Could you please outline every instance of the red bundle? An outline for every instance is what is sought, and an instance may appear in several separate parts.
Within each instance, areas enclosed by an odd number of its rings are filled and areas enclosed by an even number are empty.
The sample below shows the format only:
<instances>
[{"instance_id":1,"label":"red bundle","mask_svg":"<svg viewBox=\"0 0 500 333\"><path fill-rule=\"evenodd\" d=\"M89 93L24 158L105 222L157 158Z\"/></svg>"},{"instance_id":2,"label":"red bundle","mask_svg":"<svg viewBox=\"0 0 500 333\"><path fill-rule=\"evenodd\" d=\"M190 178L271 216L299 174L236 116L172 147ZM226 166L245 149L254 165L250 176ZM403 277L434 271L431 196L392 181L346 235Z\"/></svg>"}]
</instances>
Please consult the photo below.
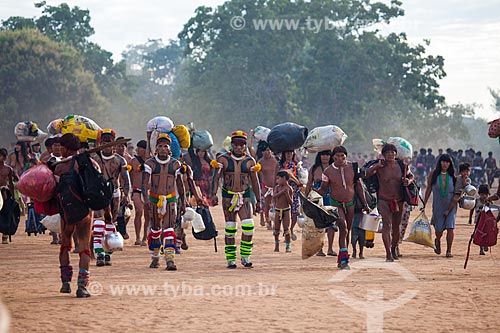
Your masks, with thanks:
<instances>
[{"instance_id":1,"label":"red bundle","mask_svg":"<svg viewBox=\"0 0 500 333\"><path fill-rule=\"evenodd\" d=\"M55 190L56 186L56 182L53 174L51 170L44 164L40 164L28 170L22 174L18 183L18 190L24 195L41 202L45 202L51 199L54 195Z\"/></svg>"}]
</instances>

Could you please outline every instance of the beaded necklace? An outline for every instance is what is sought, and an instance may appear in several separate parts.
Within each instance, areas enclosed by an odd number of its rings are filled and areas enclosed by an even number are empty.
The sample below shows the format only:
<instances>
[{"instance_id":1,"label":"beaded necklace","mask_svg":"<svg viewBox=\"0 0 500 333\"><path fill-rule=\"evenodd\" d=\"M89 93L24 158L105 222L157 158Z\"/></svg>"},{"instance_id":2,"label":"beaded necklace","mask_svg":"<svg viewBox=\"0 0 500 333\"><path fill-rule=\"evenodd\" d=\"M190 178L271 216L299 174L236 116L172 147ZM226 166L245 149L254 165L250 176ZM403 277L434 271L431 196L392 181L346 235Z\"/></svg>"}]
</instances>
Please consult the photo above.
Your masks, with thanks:
<instances>
[{"instance_id":1,"label":"beaded necklace","mask_svg":"<svg viewBox=\"0 0 500 333\"><path fill-rule=\"evenodd\" d=\"M444 198L446 197L449 183L449 178L447 175L447 173L442 173L438 176L440 177L439 182L439 189L441 197ZM443 174L446 178L445 179L445 186L443 190Z\"/></svg>"}]
</instances>

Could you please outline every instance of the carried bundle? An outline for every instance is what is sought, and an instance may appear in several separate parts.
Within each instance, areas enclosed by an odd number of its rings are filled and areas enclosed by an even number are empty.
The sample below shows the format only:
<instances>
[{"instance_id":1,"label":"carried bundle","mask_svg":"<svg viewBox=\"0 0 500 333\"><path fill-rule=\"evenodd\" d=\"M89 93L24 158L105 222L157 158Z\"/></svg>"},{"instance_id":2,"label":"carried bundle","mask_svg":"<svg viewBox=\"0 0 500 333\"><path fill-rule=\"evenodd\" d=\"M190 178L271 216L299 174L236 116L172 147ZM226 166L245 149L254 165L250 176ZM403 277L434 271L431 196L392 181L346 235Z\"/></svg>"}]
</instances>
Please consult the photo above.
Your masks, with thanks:
<instances>
[{"instance_id":1,"label":"carried bundle","mask_svg":"<svg viewBox=\"0 0 500 333\"><path fill-rule=\"evenodd\" d=\"M210 149L213 145L213 140L212 136L210 132L206 130L202 130L204 131L196 131L193 133L193 137L192 142L194 148L200 150L206 150Z\"/></svg>"},{"instance_id":2,"label":"carried bundle","mask_svg":"<svg viewBox=\"0 0 500 333\"><path fill-rule=\"evenodd\" d=\"M397 152L397 157L401 159L408 158L413 158L413 151L411 143L405 139L400 137L390 137L387 141L380 139L373 139L372 141L374 146L374 150L379 153L381 153L383 146L390 143L396 146Z\"/></svg>"},{"instance_id":3,"label":"carried bundle","mask_svg":"<svg viewBox=\"0 0 500 333\"><path fill-rule=\"evenodd\" d=\"M254 139L258 141L267 141L269 134L271 131L272 130L268 128L263 126L257 126L254 130L253 135Z\"/></svg>"},{"instance_id":4,"label":"carried bundle","mask_svg":"<svg viewBox=\"0 0 500 333\"><path fill-rule=\"evenodd\" d=\"M347 136L343 130L339 127L334 125L325 126L317 127L310 131L303 145L309 152L318 152L326 150L331 150L336 147L343 145L343 144L347 138Z\"/></svg>"},{"instance_id":5,"label":"carried bundle","mask_svg":"<svg viewBox=\"0 0 500 333\"><path fill-rule=\"evenodd\" d=\"M53 135L58 134L62 134L71 133L78 137L81 142L97 142L98 134L101 129L96 122L89 118L84 116L76 115L69 115L64 118L54 120L49 123L47 127L48 132Z\"/></svg>"},{"instance_id":6,"label":"carried bundle","mask_svg":"<svg viewBox=\"0 0 500 333\"><path fill-rule=\"evenodd\" d=\"M172 153L172 157L178 159L181 154L181 145L179 139L173 131L174 125L173 121L169 118L165 116L157 116L148 121L147 126L147 131L157 133L152 137L156 137L159 133L165 133L169 135L172 141L170 147ZM179 126L180 127L176 127L176 132L181 134L184 145L186 138L185 139L186 131L189 135L187 128L183 128Z\"/></svg>"},{"instance_id":7,"label":"carried bundle","mask_svg":"<svg viewBox=\"0 0 500 333\"><path fill-rule=\"evenodd\" d=\"M267 141L271 150L276 153L294 150L300 148L304 143L308 135L308 129L305 127L291 122L287 122L275 126L272 128L267 138Z\"/></svg>"},{"instance_id":8,"label":"carried bundle","mask_svg":"<svg viewBox=\"0 0 500 333\"><path fill-rule=\"evenodd\" d=\"M23 141L35 143L41 143L47 138L48 134L40 130L35 122L29 121L20 122L15 126L14 131L15 135L19 141Z\"/></svg>"},{"instance_id":9,"label":"carried bundle","mask_svg":"<svg viewBox=\"0 0 500 333\"><path fill-rule=\"evenodd\" d=\"M53 173L46 164L39 164L29 169L21 175L18 184L18 190L24 195L40 202L45 202L51 199L54 195L56 183Z\"/></svg>"}]
</instances>

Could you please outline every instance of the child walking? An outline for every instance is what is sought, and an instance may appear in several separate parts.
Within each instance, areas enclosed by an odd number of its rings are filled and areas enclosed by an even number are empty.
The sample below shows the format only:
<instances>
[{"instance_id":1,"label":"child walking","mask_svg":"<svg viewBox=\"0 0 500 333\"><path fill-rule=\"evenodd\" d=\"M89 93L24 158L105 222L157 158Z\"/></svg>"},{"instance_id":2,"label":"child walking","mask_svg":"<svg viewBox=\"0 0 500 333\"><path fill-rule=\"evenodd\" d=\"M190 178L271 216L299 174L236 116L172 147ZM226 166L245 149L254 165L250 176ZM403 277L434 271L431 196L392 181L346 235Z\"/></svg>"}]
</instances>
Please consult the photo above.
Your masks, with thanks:
<instances>
[{"instance_id":1,"label":"child walking","mask_svg":"<svg viewBox=\"0 0 500 333\"><path fill-rule=\"evenodd\" d=\"M276 178L276 185L273 191L273 200L275 211L275 220L274 229L275 247L274 252L279 252L279 243L280 227L282 223L285 239L285 248L287 253L291 253L291 245L290 241L291 237L289 228L291 217L290 213L291 209L291 205L293 201L292 196L293 191L291 187L288 183L291 174L284 170L278 172Z\"/></svg>"},{"instance_id":2,"label":"child walking","mask_svg":"<svg viewBox=\"0 0 500 333\"><path fill-rule=\"evenodd\" d=\"M472 221L472 217L475 211L475 216L474 223L476 224L478 223L480 214L484 207L488 202L488 198L490 193L490 189L488 184L481 184L479 187L478 191L479 197L480 198L476 200L475 208L470 211L469 219L469 223L470 225ZM481 247L480 250L480 255L484 255L488 251L488 247Z\"/></svg>"}]
</instances>

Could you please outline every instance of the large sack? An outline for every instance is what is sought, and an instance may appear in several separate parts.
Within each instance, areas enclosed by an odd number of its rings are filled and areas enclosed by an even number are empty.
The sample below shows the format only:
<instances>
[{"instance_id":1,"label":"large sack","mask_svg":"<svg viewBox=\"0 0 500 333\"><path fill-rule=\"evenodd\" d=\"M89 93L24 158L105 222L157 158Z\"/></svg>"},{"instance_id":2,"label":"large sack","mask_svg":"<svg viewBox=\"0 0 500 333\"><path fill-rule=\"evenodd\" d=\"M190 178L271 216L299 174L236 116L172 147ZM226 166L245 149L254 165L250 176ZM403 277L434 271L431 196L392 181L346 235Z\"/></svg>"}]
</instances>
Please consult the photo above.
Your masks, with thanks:
<instances>
[{"instance_id":1,"label":"large sack","mask_svg":"<svg viewBox=\"0 0 500 333\"><path fill-rule=\"evenodd\" d=\"M190 142L191 140L188 128L186 126L182 125L177 125L172 128L172 134L173 132L179 141L181 149L182 148L186 149L190 147Z\"/></svg>"},{"instance_id":2,"label":"large sack","mask_svg":"<svg viewBox=\"0 0 500 333\"><path fill-rule=\"evenodd\" d=\"M56 186L55 178L51 170L44 164L40 164L33 167L28 170L22 174L19 180L18 185L18 189L22 194L26 196L37 200L41 202L45 202L53 197Z\"/></svg>"},{"instance_id":3,"label":"large sack","mask_svg":"<svg viewBox=\"0 0 500 333\"><path fill-rule=\"evenodd\" d=\"M339 127L334 125L329 125L327 126L317 127L310 131L305 142L303 146L310 152L317 152L327 150L332 150L334 147L343 145L343 144L347 138L347 136L343 130Z\"/></svg>"},{"instance_id":4,"label":"large sack","mask_svg":"<svg viewBox=\"0 0 500 333\"><path fill-rule=\"evenodd\" d=\"M308 135L308 129L303 126L294 123L288 122L274 126L268 136L267 140L271 150L276 153L291 150L297 149L303 145Z\"/></svg>"},{"instance_id":5,"label":"large sack","mask_svg":"<svg viewBox=\"0 0 500 333\"><path fill-rule=\"evenodd\" d=\"M315 255L323 247L325 230L324 228L316 228L316 227L312 219L305 219L304 226L302 232L302 259L307 259Z\"/></svg>"},{"instance_id":6,"label":"large sack","mask_svg":"<svg viewBox=\"0 0 500 333\"><path fill-rule=\"evenodd\" d=\"M49 215L44 218L39 222L44 225L46 229L50 230L51 232L60 233L61 233L61 219L60 214L57 214L53 215Z\"/></svg>"},{"instance_id":7,"label":"large sack","mask_svg":"<svg viewBox=\"0 0 500 333\"><path fill-rule=\"evenodd\" d=\"M268 128L263 126L257 126L254 130L253 137L258 141L267 141L269 133L271 132L271 129Z\"/></svg>"},{"instance_id":8,"label":"large sack","mask_svg":"<svg viewBox=\"0 0 500 333\"><path fill-rule=\"evenodd\" d=\"M100 128L94 121L86 117L77 115L67 115L62 121L61 134L71 133L78 137L81 142L96 142Z\"/></svg>"},{"instance_id":9,"label":"large sack","mask_svg":"<svg viewBox=\"0 0 500 333\"><path fill-rule=\"evenodd\" d=\"M405 139L400 137L390 137L387 141L379 139L374 139L372 140L375 150L379 153L381 153L382 149L385 144L390 143L395 145L397 150L397 157L401 159L408 158L413 158L413 151L411 143Z\"/></svg>"},{"instance_id":10,"label":"large sack","mask_svg":"<svg viewBox=\"0 0 500 333\"><path fill-rule=\"evenodd\" d=\"M36 123L29 121L21 122L16 125L14 131L16 136L19 141L23 141L35 143L41 143L47 138L48 134L44 132L39 129Z\"/></svg>"},{"instance_id":11,"label":"large sack","mask_svg":"<svg viewBox=\"0 0 500 333\"><path fill-rule=\"evenodd\" d=\"M412 223L409 235L404 239L405 241L414 242L414 243L434 248L434 244L432 240L432 233L429 219L427 217L423 211L417 217Z\"/></svg>"},{"instance_id":12,"label":"large sack","mask_svg":"<svg viewBox=\"0 0 500 333\"><path fill-rule=\"evenodd\" d=\"M203 150L208 150L213 144L213 140L212 136L209 131L203 130L205 131L198 131L194 132L193 137L192 143L194 148L196 149Z\"/></svg>"},{"instance_id":13,"label":"large sack","mask_svg":"<svg viewBox=\"0 0 500 333\"><path fill-rule=\"evenodd\" d=\"M52 135L61 134L62 127L63 123L63 119L59 118L52 121L48 124L47 129L48 133Z\"/></svg>"},{"instance_id":14,"label":"large sack","mask_svg":"<svg viewBox=\"0 0 500 333\"><path fill-rule=\"evenodd\" d=\"M171 131L174 125L172 120L169 118L165 116L159 116L152 118L147 124L147 131L151 132L156 131L160 133L167 133Z\"/></svg>"}]
</instances>

